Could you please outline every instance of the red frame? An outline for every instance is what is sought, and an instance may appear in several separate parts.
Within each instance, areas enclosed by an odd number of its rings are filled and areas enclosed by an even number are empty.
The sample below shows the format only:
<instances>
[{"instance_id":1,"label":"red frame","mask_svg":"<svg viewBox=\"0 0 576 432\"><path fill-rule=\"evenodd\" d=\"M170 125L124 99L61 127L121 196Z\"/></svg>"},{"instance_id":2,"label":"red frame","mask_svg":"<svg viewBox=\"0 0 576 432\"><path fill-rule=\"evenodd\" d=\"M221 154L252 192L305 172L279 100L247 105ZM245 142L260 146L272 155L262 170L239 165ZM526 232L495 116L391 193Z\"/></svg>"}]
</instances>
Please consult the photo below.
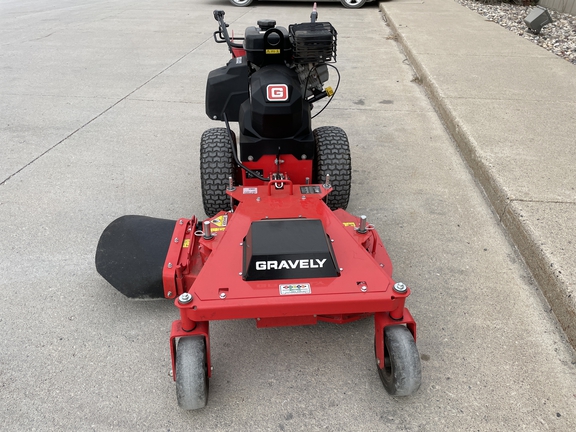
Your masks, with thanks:
<instances>
[{"instance_id":1,"label":"red frame","mask_svg":"<svg viewBox=\"0 0 576 432\"><path fill-rule=\"evenodd\" d=\"M312 160L308 159L298 159L290 154L280 155L281 162L280 171L296 184L305 184L307 177L309 182L315 181L311 178L313 170ZM247 161L242 163L250 170L261 170L264 177L269 177L274 173L278 173L278 168L275 155L264 155L257 161ZM256 178L248 176L246 170L242 170L242 180L241 184L245 186L259 186L264 184L264 182ZM288 177L286 174L287 172L291 174Z\"/></svg>"},{"instance_id":2,"label":"red frame","mask_svg":"<svg viewBox=\"0 0 576 432\"><path fill-rule=\"evenodd\" d=\"M379 367L384 367L384 330L388 325L407 325L416 340L416 323L405 305L410 289L403 293L393 291L392 264L380 238L374 229L369 229L364 233L359 233L360 218L340 209L332 212L324 201L331 189L319 184L320 194L301 194L301 185L282 179L281 189L277 189L278 181L258 186L239 186L227 193L239 203L232 212L222 212L210 219L213 237L208 240L203 236L196 218L180 219L176 224L163 271L163 280L166 298L174 298L181 318L173 323L170 339L174 380L175 374L176 339L193 335L203 335L206 341L209 376L211 372L209 332L209 321L254 318L258 327L269 327L314 324L319 320L337 323L346 323L375 314L376 355L379 360ZM342 270L340 276L333 278L316 278L289 280L246 281L242 279L242 244L252 221L266 218L300 218L320 219L331 241L337 261ZM289 283L310 283L311 294L280 295L279 285ZM182 305L176 297L186 292L192 294L192 302Z\"/></svg>"},{"instance_id":3,"label":"red frame","mask_svg":"<svg viewBox=\"0 0 576 432\"><path fill-rule=\"evenodd\" d=\"M246 56L246 50L242 48L231 47L232 54L233 58L241 57ZM232 40L233 42L233 39Z\"/></svg>"}]
</instances>

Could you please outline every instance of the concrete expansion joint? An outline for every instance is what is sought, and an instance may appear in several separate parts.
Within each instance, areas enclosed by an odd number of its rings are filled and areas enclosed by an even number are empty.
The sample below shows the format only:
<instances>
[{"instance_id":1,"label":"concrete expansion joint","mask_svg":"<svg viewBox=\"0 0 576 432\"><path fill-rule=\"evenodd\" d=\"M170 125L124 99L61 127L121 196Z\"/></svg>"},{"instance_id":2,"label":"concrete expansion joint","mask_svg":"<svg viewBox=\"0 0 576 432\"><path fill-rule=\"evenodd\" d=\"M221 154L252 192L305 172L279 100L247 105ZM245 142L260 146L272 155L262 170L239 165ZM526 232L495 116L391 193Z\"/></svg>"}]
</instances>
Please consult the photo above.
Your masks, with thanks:
<instances>
[{"instance_id":1,"label":"concrete expansion joint","mask_svg":"<svg viewBox=\"0 0 576 432\"><path fill-rule=\"evenodd\" d=\"M503 222L503 220L510 207L510 205L513 201L512 200L508 200L504 205L502 211L498 214L497 212L500 222L504 223ZM490 203L491 201L490 197L489 196L488 199Z\"/></svg>"}]
</instances>

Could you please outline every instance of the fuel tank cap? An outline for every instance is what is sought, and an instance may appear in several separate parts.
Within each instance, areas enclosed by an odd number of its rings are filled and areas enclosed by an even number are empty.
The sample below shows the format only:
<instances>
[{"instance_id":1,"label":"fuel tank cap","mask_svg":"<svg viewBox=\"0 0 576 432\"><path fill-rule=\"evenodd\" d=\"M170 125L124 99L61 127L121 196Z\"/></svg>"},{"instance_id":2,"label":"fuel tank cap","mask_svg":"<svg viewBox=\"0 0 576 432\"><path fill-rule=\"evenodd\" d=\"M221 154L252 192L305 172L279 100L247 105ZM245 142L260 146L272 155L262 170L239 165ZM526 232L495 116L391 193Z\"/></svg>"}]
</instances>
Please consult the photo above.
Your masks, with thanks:
<instances>
[{"instance_id":1,"label":"fuel tank cap","mask_svg":"<svg viewBox=\"0 0 576 432\"><path fill-rule=\"evenodd\" d=\"M276 20L270 19L262 19L257 21L258 26L261 30L266 31L276 26Z\"/></svg>"}]
</instances>

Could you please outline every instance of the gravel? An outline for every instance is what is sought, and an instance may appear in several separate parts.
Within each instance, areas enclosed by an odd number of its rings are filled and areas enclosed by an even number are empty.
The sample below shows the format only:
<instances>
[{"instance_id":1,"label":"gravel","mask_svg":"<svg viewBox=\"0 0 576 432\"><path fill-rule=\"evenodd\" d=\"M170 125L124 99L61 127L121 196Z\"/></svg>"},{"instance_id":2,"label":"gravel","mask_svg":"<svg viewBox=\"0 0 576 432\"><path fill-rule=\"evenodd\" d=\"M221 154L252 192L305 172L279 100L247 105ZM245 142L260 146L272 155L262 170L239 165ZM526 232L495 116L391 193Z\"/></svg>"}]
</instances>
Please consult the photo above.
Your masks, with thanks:
<instances>
[{"instance_id":1,"label":"gravel","mask_svg":"<svg viewBox=\"0 0 576 432\"><path fill-rule=\"evenodd\" d=\"M488 19L486 20L492 21L557 55L576 65L576 16L558 12L548 9L553 21L553 22L544 26L538 35L533 34L524 23L524 19L533 8L533 6L525 6L508 3L492 2L488 0L488 2L471 0L455 0L460 4L474 10Z\"/></svg>"}]
</instances>

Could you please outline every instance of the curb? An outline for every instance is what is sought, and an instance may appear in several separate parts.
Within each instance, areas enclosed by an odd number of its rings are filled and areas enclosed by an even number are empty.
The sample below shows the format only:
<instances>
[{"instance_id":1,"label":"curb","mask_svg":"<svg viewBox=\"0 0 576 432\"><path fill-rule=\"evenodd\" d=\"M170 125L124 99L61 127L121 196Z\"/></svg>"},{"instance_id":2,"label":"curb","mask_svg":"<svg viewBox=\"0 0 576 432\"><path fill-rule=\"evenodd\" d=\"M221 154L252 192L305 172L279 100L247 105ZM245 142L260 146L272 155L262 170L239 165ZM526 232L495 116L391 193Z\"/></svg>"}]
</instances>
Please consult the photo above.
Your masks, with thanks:
<instances>
[{"instance_id":1,"label":"curb","mask_svg":"<svg viewBox=\"0 0 576 432\"><path fill-rule=\"evenodd\" d=\"M478 144L450 106L450 102L443 97L441 90L428 73L425 65L421 63L383 5L379 4L379 9L404 52L449 133L457 145L459 150L488 199L509 237L531 273L561 326L570 344L576 349L576 299L572 298L568 282L554 265L542 247L538 234L531 226L524 221L519 207L516 202L509 199L506 188L497 177L489 165L483 158Z\"/></svg>"}]
</instances>

